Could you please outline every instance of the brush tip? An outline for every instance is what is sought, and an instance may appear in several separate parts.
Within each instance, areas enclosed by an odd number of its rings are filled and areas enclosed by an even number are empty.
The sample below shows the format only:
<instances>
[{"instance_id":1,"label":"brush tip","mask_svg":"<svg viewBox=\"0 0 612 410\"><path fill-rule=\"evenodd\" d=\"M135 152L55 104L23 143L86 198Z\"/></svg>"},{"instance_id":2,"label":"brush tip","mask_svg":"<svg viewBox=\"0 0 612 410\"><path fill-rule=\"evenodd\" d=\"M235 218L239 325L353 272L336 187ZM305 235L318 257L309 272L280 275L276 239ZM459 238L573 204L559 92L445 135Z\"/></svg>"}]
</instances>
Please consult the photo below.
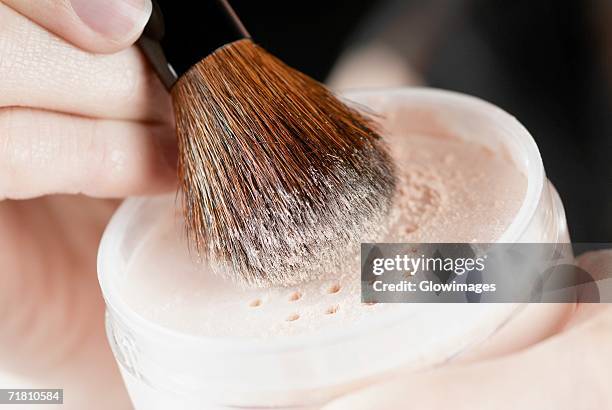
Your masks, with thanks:
<instances>
[{"instance_id":1,"label":"brush tip","mask_svg":"<svg viewBox=\"0 0 612 410\"><path fill-rule=\"evenodd\" d=\"M184 215L189 241L203 258L214 261L225 274L238 281L258 286L287 285L311 279L343 262L348 249L379 231L390 208L395 185L394 169L384 144L367 117L343 103L321 84L288 66L248 40L242 40L219 49L182 76L172 90L175 109L179 147L179 175L183 197Z\"/></svg>"}]
</instances>

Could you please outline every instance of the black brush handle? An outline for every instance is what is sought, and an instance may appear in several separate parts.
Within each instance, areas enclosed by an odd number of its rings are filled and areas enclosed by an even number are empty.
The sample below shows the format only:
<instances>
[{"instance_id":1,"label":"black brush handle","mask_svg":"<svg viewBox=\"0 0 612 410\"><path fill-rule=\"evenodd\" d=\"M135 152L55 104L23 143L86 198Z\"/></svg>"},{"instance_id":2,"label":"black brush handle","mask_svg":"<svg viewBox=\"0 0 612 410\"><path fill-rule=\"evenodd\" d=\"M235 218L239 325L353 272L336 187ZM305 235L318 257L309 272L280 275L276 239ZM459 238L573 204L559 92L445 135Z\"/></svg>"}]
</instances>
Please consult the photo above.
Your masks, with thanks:
<instances>
[{"instance_id":1,"label":"black brush handle","mask_svg":"<svg viewBox=\"0 0 612 410\"><path fill-rule=\"evenodd\" d=\"M179 0L153 0L153 12L138 43L166 87L170 89L179 77L185 73L194 65L221 47L241 39L250 38L249 34L227 0L206 0L197 2L197 8L190 7L188 2Z\"/></svg>"}]
</instances>

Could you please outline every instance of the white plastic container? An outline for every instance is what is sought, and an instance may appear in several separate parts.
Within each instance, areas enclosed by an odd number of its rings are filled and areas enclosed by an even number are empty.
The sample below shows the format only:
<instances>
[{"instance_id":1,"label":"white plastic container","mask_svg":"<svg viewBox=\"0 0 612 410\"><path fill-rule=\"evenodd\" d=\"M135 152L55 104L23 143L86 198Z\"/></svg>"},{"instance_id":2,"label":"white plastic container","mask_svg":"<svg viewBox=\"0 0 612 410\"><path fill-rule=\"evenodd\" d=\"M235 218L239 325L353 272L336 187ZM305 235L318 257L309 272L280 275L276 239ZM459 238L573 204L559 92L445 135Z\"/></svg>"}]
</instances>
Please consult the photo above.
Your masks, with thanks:
<instances>
[{"instance_id":1,"label":"white plastic container","mask_svg":"<svg viewBox=\"0 0 612 410\"><path fill-rule=\"evenodd\" d=\"M200 337L171 330L140 317L122 298L118 288L132 256L158 214L174 204L173 197L129 198L114 215L103 237L98 258L99 281L107 304L107 333L112 347L135 407L140 410L177 409L274 408L316 408L338 395L380 379L393 372L409 372L448 360L487 339L509 321L513 322L521 306L514 304L407 304L399 306L391 314L328 332L262 341L247 339ZM518 213L498 242L569 242L563 208L558 196L546 179L538 150L531 136L517 120L497 107L475 98L451 92L428 89L391 89L349 93L346 98L384 114L384 127L408 123L406 130L427 133L447 133L485 145L496 152L506 153L527 177L527 193ZM555 322L565 309L560 307L549 312L548 321Z\"/></svg>"}]
</instances>

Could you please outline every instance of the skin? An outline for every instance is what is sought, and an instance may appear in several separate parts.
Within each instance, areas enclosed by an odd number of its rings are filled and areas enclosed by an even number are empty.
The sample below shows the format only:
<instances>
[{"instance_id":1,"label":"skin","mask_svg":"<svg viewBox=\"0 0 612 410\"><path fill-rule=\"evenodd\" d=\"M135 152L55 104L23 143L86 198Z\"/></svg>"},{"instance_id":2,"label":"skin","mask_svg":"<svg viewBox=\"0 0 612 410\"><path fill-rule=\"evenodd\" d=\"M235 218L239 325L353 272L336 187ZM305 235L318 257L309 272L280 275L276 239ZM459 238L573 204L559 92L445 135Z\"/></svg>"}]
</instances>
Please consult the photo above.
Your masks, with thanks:
<instances>
[{"instance_id":1,"label":"skin","mask_svg":"<svg viewBox=\"0 0 612 410\"><path fill-rule=\"evenodd\" d=\"M565 410L576 409L592 410L612 408L612 402L609 383L612 372L612 306L605 304L583 304L578 306L558 333L525 347L496 356L479 357L479 352L473 352L471 360L461 361L405 377L394 378L342 397L325 407L326 410L353 409L396 409L409 407L432 410L443 409L507 409L528 408ZM589 258L603 258L608 274L612 265L612 251L583 255L579 261L584 265Z\"/></svg>"},{"instance_id":2,"label":"skin","mask_svg":"<svg viewBox=\"0 0 612 410\"><path fill-rule=\"evenodd\" d=\"M612 408L612 393L609 382L612 377L612 304L580 304L574 305L531 305L493 338L446 365L407 376L397 376L339 398L326 406L324 410L397 409L410 408L434 410L488 409L593 410ZM380 43L373 42L348 51L340 58L329 79L330 84L336 90L375 87L422 86L422 80L402 57ZM585 253L577 258L577 264L599 280L608 279L599 286L610 293L612 270L612 250Z\"/></svg>"},{"instance_id":3,"label":"skin","mask_svg":"<svg viewBox=\"0 0 612 410\"><path fill-rule=\"evenodd\" d=\"M101 234L119 201L124 196L162 193L175 189L175 147L171 106L168 95L132 43L138 37L151 10L150 1L131 0L130 12L113 0L88 0L88 7L101 7L96 13L74 6L67 0L1 0L0 9L0 324L0 386L37 388L64 387L65 403L60 409L127 409L131 407L104 333L104 305L96 280L96 253ZM372 386L335 401L330 408L404 408L407 396L416 407L432 409L464 406L498 408L514 403L516 408L595 409L612 407L605 385L612 368L612 309L603 304L574 309L564 324L518 346L502 346L496 342L461 362L420 374L418 378L399 378ZM581 258L582 263L597 261L609 275L612 257L609 251ZM86 14L98 16L93 26L87 24Z\"/></svg>"},{"instance_id":4,"label":"skin","mask_svg":"<svg viewBox=\"0 0 612 410\"><path fill-rule=\"evenodd\" d=\"M41 0L36 2L8 0L0 3L0 321L0 387L44 388L61 387L65 389L65 405L61 409L127 409L131 407L104 333L104 305L96 279L96 251L103 229L123 196L161 193L175 189L175 141L169 96L132 43L139 35L150 12L150 2L144 2L130 15L133 20L131 30L124 25L98 33L76 15L68 1ZM111 0L101 5L108 8L97 23L117 17Z\"/></svg>"}]
</instances>

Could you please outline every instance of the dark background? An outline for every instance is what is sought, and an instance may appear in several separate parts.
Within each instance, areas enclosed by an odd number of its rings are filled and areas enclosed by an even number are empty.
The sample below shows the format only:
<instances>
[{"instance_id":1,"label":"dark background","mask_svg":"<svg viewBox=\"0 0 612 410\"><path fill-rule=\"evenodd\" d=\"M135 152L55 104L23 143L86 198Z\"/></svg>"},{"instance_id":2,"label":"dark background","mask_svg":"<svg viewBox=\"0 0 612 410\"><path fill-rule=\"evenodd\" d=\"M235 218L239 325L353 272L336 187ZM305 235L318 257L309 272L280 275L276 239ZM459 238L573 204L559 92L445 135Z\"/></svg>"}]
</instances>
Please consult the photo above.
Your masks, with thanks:
<instances>
[{"instance_id":1,"label":"dark background","mask_svg":"<svg viewBox=\"0 0 612 410\"><path fill-rule=\"evenodd\" d=\"M346 47L366 42L373 38L384 38L402 53L421 72L427 85L469 93L493 102L516 116L534 135L543 157L548 176L557 188L564 203L573 240L585 242L612 242L612 31L612 2L608 0L450 0L326 1L318 0L299 2L233 0L232 4L256 41L291 65L320 80L324 80L337 58Z\"/></svg>"}]
</instances>

